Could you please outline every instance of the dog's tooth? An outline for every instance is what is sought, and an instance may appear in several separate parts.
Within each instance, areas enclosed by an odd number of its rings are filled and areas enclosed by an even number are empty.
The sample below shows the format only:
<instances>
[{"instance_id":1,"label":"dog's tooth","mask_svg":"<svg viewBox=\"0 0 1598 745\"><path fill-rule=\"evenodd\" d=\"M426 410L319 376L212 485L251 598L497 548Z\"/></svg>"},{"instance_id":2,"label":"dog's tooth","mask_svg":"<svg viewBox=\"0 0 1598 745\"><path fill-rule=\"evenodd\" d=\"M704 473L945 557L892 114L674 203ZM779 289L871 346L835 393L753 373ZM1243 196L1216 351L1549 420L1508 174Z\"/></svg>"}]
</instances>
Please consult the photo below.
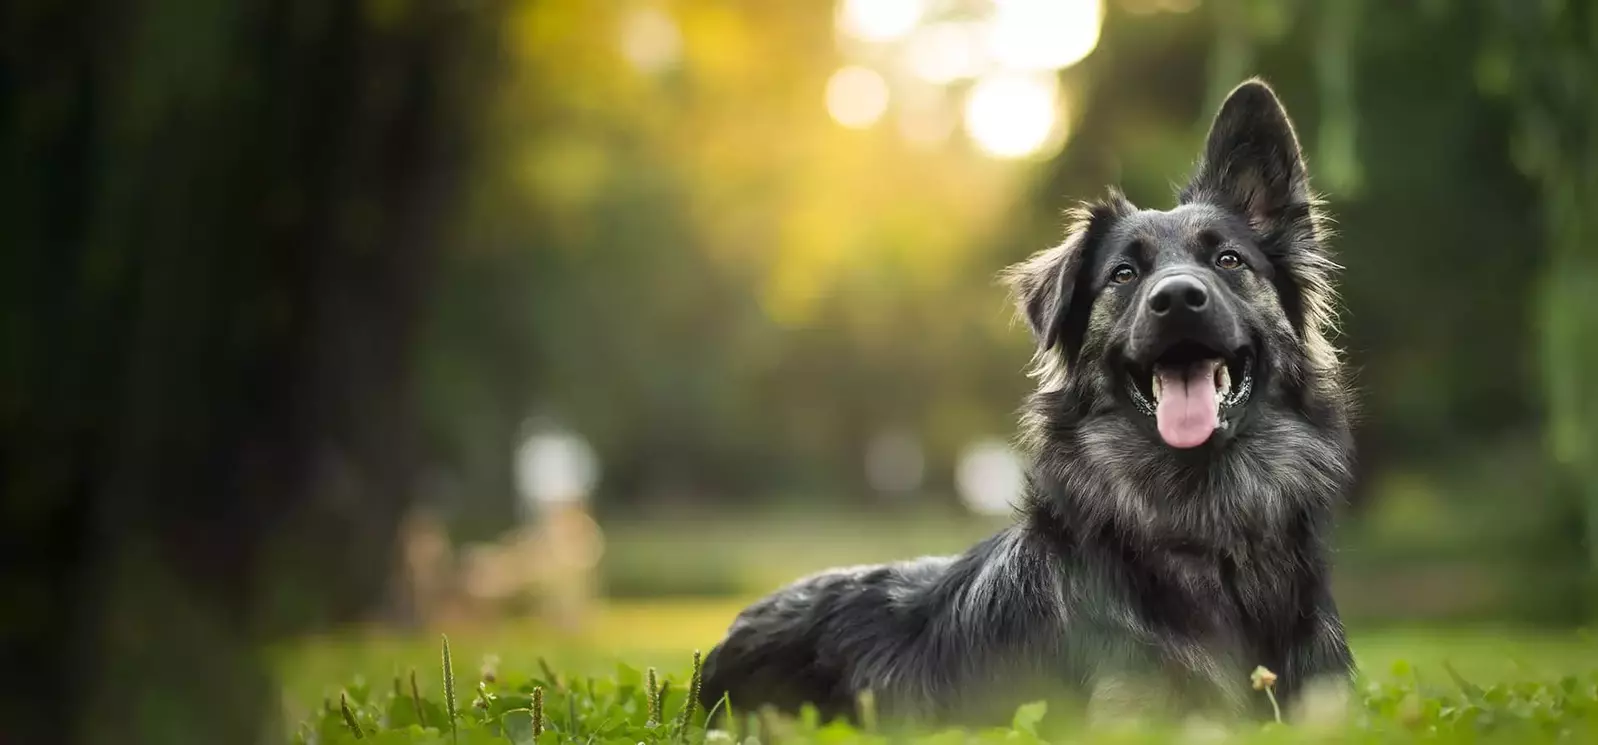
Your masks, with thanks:
<instances>
[{"instance_id":1,"label":"dog's tooth","mask_svg":"<svg viewBox=\"0 0 1598 745\"><path fill-rule=\"evenodd\" d=\"M1217 390L1223 397L1231 392L1231 384L1228 366L1223 363L1218 368L1216 386Z\"/></svg>"},{"instance_id":2,"label":"dog's tooth","mask_svg":"<svg viewBox=\"0 0 1598 745\"><path fill-rule=\"evenodd\" d=\"M1158 374L1151 375L1151 391L1154 399L1154 403L1158 403L1161 395L1161 385L1160 378Z\"/></svg>"}]
</instances>

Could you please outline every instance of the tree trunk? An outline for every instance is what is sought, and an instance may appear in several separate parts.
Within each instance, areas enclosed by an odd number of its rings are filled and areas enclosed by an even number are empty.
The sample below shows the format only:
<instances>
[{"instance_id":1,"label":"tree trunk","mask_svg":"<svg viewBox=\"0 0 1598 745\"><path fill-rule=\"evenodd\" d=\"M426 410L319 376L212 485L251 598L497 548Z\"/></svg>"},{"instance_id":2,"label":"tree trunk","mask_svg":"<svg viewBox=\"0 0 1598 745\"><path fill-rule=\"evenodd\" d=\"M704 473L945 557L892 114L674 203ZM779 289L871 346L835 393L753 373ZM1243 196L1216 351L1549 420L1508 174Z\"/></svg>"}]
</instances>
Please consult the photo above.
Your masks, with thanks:
<instances>
[{"instance_id":1,"label":"tree trunk","mask_svg":"<svg viewBox=\"0 0 1598 745\"><path fill-rule=\"evenodd\" d=\"M276 693L259 656L262 641L359 614L384 590L398 520L409 498L412 433L408 375L412 331L470 132L480 40L487 19L469 3L149 0L66 4L23 2L4 11L0 71L0 219L7 248L0 256L0 433L8 600L0 621L21 653L7 676L26 687L0 702L8 742L249 742L275 738Z\"/></svg>"}]
</instances>

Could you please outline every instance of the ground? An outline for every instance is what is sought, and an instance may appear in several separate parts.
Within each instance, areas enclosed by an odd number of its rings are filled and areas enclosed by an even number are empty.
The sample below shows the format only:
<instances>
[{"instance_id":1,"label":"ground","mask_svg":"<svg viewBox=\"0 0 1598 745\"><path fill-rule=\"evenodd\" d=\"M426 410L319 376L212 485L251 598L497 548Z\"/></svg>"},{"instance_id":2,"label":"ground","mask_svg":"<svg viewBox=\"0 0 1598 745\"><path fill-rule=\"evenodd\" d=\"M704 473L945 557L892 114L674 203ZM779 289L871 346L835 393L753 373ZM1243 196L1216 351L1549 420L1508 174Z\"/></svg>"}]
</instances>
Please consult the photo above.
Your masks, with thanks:
<instances>
[{"instance_id":1,"label":"ground","mask_svg":"<svg viewBox=\"0 0 1598 745\"><path fill-rule=\"evenodd\" d=\"M709 650L746 600L689 601L663 600L614 603L601 606L580 635L561 635L532 620L442 631L449 634L460 695L470 698L485 657L495 656L499 670L523 679L541 677L546 665L563 676L614 676L618 663L637 670L653 667L680 674L694 650ZM1367 682L1453 686L1448 666L1469 682L1485 687L1533 681L1557 681L1572 674L1587 677L1598 670L1598 641L1579 633L1480 627L1352 630L1352 641ZM397 675L403 679L414 668L425 682L436 679L440 663L439 634L432 632L409 634L351 631L284 645L275 656L285 687L285 708L290 721L302 721L357 680L376 690L386 689Z\"/></svg>"}]
</instances>

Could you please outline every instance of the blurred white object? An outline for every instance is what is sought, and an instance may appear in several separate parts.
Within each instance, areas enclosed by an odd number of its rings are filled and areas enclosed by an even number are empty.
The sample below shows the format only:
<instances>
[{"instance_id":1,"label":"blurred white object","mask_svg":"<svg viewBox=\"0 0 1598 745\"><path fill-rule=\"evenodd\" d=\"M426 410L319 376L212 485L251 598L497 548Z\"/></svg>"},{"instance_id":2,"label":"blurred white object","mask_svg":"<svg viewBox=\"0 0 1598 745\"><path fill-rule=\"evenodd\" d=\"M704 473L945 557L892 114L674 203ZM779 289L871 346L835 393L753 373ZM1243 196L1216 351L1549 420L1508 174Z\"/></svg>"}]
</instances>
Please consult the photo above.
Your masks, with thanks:
<instances>
[{"instance_id":1,"label":"blurred white object","mask_svg":"<svg viewBox=\"0 0 1598 745\"><path fill-rule=\"evenodd\" d=\"M540 506L586 501L597 480L598 470L595 455L586 441L575 433L537 428L528 428L532 433L520 445L515 456L515 471L517 487L529 512L535 514Z\"/></svg>"},{"instance_id":2,"label":"blurred white object","mask_svg":"<svg viewBox=\"0 0 1598 745\"><path fill-rule=\"evenodd\" d=\"M922 0L843 0L839 7L836 21L839 30L848 35L866 42L886 42L901 38L911 32L921 20L924 9Z\"/></svg>"},{"instance_id":3,"label":"blurred white object","mask_svg":"<svg viewBox=\"0 0 1598 745\"><path fill-rule=\"evenodd\" d=\"M979 149L992 156L1002 158L1020 158L1038 153L1053 139L1060 112L1057 80L1053 74L1026 74L1004 73L981 78L971 89L966 102L965 123L968 133Z\"/></svg>"},{"instance_id":4,"label":"blurred white object","mask_svg":"<svg viewBox=\"0 0 1598 745\"><path fill-rule=\"evenodd\" d=\"M682 40L677 25L670 15L658 8L647 7L637 9L627 14L620 29L620 45L623 54L636 69L646 73L660 72L675 65L681 56Z\"/></svg>"},{"instance_id":5,"label":"blurred white object","mask_svg":"<svg viewBox=\"0 0 1598 745\"><path fill-rule=\"evenodd\" d=\"M503 583L489 582L481 590L489 593L526 586L530 568L543 568L546 609L558 627L572 632L582 629L596 592L595 570L604 550L603 533L585 508L598 476L598 462L590 445L577 434L536 421L523 428L529 433L517 450L515 458L516 479L527 518L537 518L537 526L521 529L501 556L514 566ZM492 578L496 575L484 571L483 576Z\"/></svg>"},{"instance_id":6,"label":"blurred white object","mask_svg":"<svg viewBox=\"0 0 1598 745\"><path fill-rule=\"evenodd\" d=\"M987 44L988 53L1003 66L1011 70L1039 72L1061 70L1077 64L1096 48L1099 40L1104 10L1102 0L995 0L995 12L988 25Z\"/></svg>"},{"instance_id":7,"label":"blurred white object","mask_svg":"<svg viewBox=\"0 0 1598 745\"><path fill-rule=\"evenodd\" d=\"M956 475L957 486L963 503L974 512L987 515L998 515L1010 512L1019 502L1025 487L1024 461L1007 442L990 438L975 442L965 450L960 459Z\"/></svg>"},{"instance_id":8,"label":"blurred white object","mask_svg":"<svg viewBox=\"0 0 1598 745\"><path fill-rule=\"evenodd\" d=\"M829 114L838 124L851 129L863 129L877 122L886 111L890 94L888 85L881 75L869 68L860 66L848 66L839 69L828 80L825 91L826 108Z\"/></svg>"},{"instance_id":9,"label":"blurred white object","mask_svg":"<svg viewBox=\"0 0 1598 745\"><path fill-rule=\"evenodd\" d=\"M985 68L988 61L980 44L979 31L982 27L975 24L955 22L940 22L921 28L910 38L904 51L905 63L916 76L927 82L941 85L978 76Z\"/></svg>"}]
</instances>

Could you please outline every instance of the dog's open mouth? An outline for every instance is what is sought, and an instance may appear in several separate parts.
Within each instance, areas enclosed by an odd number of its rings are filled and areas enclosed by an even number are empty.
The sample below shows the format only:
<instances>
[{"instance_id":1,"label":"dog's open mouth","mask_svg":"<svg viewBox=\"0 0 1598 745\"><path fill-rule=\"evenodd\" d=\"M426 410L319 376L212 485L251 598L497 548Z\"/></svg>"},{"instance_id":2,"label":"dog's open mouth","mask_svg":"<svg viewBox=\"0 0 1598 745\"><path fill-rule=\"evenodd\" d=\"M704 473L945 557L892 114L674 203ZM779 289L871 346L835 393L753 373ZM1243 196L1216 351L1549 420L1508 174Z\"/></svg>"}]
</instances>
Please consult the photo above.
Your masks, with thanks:
<instances>
[{"instance_id":1,"label":"dog's open mouth","mask_svg":"<svg viewBox=\"0 0 1598 745\"><path fill-rule=\"evenodd\" d=\"M1136 407L1146 415L1154 417L1161 437L1168 445L1178 448L1195 448L1207 441L1216 429L1225 429L1231 424L1224 414L1248 401L1253 381L1253 357L1247 348L1230 353L1222 353L1201 344L1183 341L1161 354L1150 367L1132 366L1128 369L1130 395Z\"/></svg>"}]
</instances>

